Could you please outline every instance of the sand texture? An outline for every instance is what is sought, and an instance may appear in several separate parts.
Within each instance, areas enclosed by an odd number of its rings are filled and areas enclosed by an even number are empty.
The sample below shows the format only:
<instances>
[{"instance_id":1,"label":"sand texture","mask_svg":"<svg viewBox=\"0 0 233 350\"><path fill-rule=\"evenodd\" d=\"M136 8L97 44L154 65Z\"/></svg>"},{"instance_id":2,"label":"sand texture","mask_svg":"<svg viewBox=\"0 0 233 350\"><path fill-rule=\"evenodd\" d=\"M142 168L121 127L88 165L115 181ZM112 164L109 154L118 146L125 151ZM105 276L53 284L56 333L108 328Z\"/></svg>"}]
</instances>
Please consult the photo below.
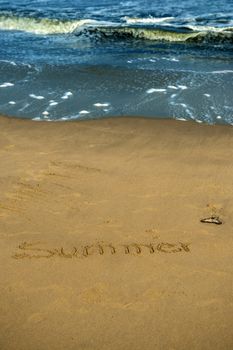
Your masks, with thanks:
<instances>
[{"instance_id":1,"label":"sand texture","mask_svg":"<svg viewBox=\"0 0 233 350\"><path fill-rule=\"evenodd\" d=\"M233 350L233 127L201 125L189 122L135 118L116 118L93 121L46 123L0 117L0 128L0 345L0 350L143 350L206 350ZM223 224L201 223L200 219L217 216Z\"/></svg>"}]
</instances>

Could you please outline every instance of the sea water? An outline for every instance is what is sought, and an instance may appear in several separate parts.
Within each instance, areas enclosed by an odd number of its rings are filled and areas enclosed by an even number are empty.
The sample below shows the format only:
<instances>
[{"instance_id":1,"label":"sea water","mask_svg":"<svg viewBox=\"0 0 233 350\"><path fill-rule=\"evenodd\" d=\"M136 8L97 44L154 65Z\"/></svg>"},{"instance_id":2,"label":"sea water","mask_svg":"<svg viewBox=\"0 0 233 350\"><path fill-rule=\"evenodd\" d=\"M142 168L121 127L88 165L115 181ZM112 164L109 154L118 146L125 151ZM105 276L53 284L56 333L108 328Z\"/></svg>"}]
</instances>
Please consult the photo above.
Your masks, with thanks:
<instances>
[{"instance_id":1,"label":"sea water","mask_svg":"<svg viewBox=\"0 0 233 350\"><path fill-rule=\"evenodd\" d=\"M162 0L138 0L130 1L108 0L1 0L0 5L0 113L12 116L51 121L101 118L111 116L135 116L171 118L186 120L194 119L198 122L233 124L233 0Z\"/></svg>"}]
</instances>

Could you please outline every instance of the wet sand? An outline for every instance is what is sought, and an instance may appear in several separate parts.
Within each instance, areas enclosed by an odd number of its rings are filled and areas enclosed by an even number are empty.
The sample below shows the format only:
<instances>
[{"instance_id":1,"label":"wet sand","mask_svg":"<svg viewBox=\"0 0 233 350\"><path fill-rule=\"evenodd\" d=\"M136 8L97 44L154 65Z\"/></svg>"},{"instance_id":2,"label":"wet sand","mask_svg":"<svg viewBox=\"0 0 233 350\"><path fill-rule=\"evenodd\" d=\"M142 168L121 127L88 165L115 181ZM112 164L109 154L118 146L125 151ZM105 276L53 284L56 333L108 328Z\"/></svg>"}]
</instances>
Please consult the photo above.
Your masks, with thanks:
<instances>
[{"instance_id":1,"label":"wet sand","mask_svg":"<svg viewBox=\"0 0 233 350\"><path fill-rule=\"evenodd\" d=\"M117 118L92 121L47 123L0 117L0 274L0 350L71 350L75 349L128 350L232 349L233 345L233 176L233 127L200 125L190 122L136 118ZM201 223L200 219L213 216L220 217L221 225Z\"/></svg>"}]
</instances>

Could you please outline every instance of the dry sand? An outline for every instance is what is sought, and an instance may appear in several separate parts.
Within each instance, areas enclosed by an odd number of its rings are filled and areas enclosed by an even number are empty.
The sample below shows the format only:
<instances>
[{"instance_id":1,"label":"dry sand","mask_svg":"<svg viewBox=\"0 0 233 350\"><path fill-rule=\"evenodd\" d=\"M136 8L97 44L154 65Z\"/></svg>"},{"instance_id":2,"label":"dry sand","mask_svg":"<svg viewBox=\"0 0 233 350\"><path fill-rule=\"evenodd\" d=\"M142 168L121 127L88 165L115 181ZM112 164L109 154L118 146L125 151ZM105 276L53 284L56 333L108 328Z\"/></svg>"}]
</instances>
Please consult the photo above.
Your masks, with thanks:
<instances>
[{"instance_id":1,"label":"dry sand","mask_svg":"<svg viewBox=\"0 0 233 350\"><path fill-rule=\"evenodd\" d=\"M0 350L97 350L130 350L233 349L233 341L233 126L210 126L166 120L154 120L135 118L119 118L94 121L47 123L0 117L0 253ZM201 223L200 219L212 215L219 216L224 224L218 225Z\"/></svg>"}]
</instances>

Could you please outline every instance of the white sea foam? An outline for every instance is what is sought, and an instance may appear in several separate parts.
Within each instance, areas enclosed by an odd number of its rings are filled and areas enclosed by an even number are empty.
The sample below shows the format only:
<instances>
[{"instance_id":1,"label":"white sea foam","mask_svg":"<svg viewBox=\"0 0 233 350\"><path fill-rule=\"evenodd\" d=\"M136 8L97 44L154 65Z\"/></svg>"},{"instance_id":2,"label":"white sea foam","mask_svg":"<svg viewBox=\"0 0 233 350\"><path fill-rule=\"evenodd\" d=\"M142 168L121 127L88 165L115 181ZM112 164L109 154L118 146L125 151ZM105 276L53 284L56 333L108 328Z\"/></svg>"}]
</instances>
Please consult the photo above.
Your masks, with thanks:
<instances>
[{"instance_id":1,"label":"white sea foam","mask_svg":"<svg viewBox=\"0 0 233 350\"><path fill-rule=\"evenodd\" d=\"M58 105L58 102L54 101L52 102L50 102L49 106L53 106Z\"/></svg>"},{"instance_id":2,"label":"white sea foam","mask_svg":"<svg viewBox=\"0 0 233 350\"><path fill-rule=\"evenodd\" d=\"M45 111L41 113L45 116L48 116L49 114L49 112L47 111Z\"/></svg>"},{"instance_id":3,"label":"white sea foam","mask_svg":"<svg viewBox=\"0 0 233 350\"><path fill-rule=\"evenodd\" d=\"M15 85L12 83L6 82L2 84L1 83L0 87L4 88L7 87L11 87Z\"/></svg>"},{"instance_id":4,"label":"white sea foam","mask_svg":"<svg viewBox=\"0 0 233 350\"><path fill-rule=\"evenodd\" d=\"M99 107L107 107L111 105L108 103L95 103L94 106Z\"/></svg>"},{"instance_id":5,"label":"white sea foam","mask_svg":"<svg viewBox=\"0 0 233 350\"><path fill-rule=\"evenodd\" d=\"M172 94L171 97L173 99L178 95L176 94Z\"/></svg>"},{"instance_id":6,"label":"white sea foam","mask_svg":"<svg viewBox=\"0 0 233 350\"><path fill-rule=\"evenodd\" d=\"M233 111L233 106L230 106L224 105L224 109L230 110Z\"/></svg>"},{"instance_id":7,"label":"white sea foam","mask_svg":"<svg viewBox=\"0 0 233 350\"><path fill-rule=\"evenodd\" d=\"M0 62L3 62L8 63L15 66L17 65L14 61L4 60L0 60Z\"/></svg>"},{"instance_id":8,"label":"white sea foam","mask_svg":"<svg viewBox=\"0 0 233 350\"><path fill-rule=\"evenodd\" d=\"M210 73L215 74L222 74L233 73L233 70L222 70L220 71L213 71Z\"/></svg>"},{"instance_id":9,"label":"white sea foam","mask_svg":"<svg viewBox=\"0 0 233 350\"><path fill-rule=\"evenodd\" d=\"M17 103L14 101L9 101L8 103L11 105L15 105Z\"/></svg>"},{"instance_id":10,"label":"white sea foam","mask_svg":"<svg viewBox=\"0 0 233 350\"><path fill-rule=\"evenodd\" d=\"M31 64L27 63L20 63L24 66L28 66L26 67L31 68L32 67ZM38 68L35 67L36 70L39 71Z\"/></svg>"},{"instance_id":11,"label":"white sea foam","mask_svg":"<svg viewBox=\"0 0 233 350\"><path fill-rule=\"evenodd\" d=\"M222 119L222 117L218 115L216 118L218 119Z\"/></svg>"},{"instance_id":12,"label":"white sea foam","mask_svg":"<svg viewBox=\"0 0 233 350\"><path fill-rule=\"evenodd\" d=\"M165 17L161 18L153 17L141 18L137 18L123 17L123 21L124 20L129 24L136 24L134 23L143 24L152 24L161 23L172 20L175 17Z\"/></svg>"},{"instance_id":13,"label":"white sea foam","mask_svg":"<svg viewBox=\"0 0 233 350\"><path fill-rule=\"evenodd\" d=\"M211 95L206 93L203 95L209 98Z\"/></svg>"},{"instance_id":14,"label":"white sea foam","mask_svg":"<svg viewBox=\"0 0 233 350\"><path fill-rule=\"evenodd\" d=\"M178 85L178 86L181 90L185 90L189 88L188 87L184 85Z\"/></svg>"},{"instance_id":15,"label":"white sea foam","mask_svg":"<svg viewBox=\"0 0 233 350\"><path fill-rule=\"evenodd\" d=\"M179 59L175 58L172 58L162 57L163 60L166 60L172 62L179 62Z\"/></svg>"},{"instance_id":16,"label":"white sea foam","mask_svg":"<svg viewBox=\"0 0 233 350\"><path fill-rule=\"evenodd\" d=\"M40 95L30 94L29 96L32 98L40 100L44 99L45 97Z\"/></svg>"},{"instance_id":17,"label":"white sea foam","mask_svg":"<svg viewBox=\"0 0 233 350\"><path fill-rule=\"evenodd\" d=\"M67 99L74 94L70 91L67 92L65 92L61 98L63 99Z\"/></svg>"},{"instance_id":18,"label":"white sea foam","mask_svg":"<svg viewBox=\"0 0 233 350\"><path fill-rule=\"evenodd\" d=\"M90 112L86 110L83 110L79 112L79 114L84 115L91 113Z\"/></svg>"},{"instance_id":19,"label":"white sea foam","mask_svg":"<svg viewBox=\"0 0 233 350\"><path fill-rule=\"evenodd\" d=\"M169 84L168 88L171 89L177 90L178 88L176 86L170 85Z\"/></svg>"},{"instance_id":20,"label":"white sea foam","mask_svg":"<svg viewBox=\"0 0 233 350\"><path fill-rule=\"evenodd\" d=\"M166 89L159 88L161 89L157 88L150 88L152 89L148 89L146 92L147 94L151 94L155 92L166 92Z\"/></svg>"},{"instance_id":21,"label":"white sea foam","mask_svg":"<svg viewBox=\"0 0 233 350\"><path fill-rule=\"evenodd\" d=\"M70 91L66 91L68 92L65 92L63 96L61 97L63 100L67 100L69 97L73 95L74 94Z\"/></svg>"},{"instance_id":22,"label":"white sea foam","mask_svg":"<svg viewBox=\"0 0 233 350\"><path fill-rule=\"evenodd\" d=\"M20 109L18 110L20 111L24 111L26 108L30 106L30 105L31 104L27 103Z\"/></svg>"},{"instance_id":23,"label":"white sea foam","mask_svg":"<svg viewBox=\"0 0 233 350\"><path fill-rule=\"evenodd\" d=\"M80 117L79 113L78 115L74 115L69 117L69 119L74 119L72 120L77 119Z\"/></svg>"},{"instance_id":24,"label":"white sea foam","mask_svg":"<svg viewBox=\"0 0 233 350\"><path fill-rule=\"evenodd\" d=\"M180 117L176 117L176 120L183 121L187 121L187 119Z\"/></svg>"},{"instance_id":25,"label":"white sea foam","mask_svg":"<svg viewBox=\"0 0 233 350\"><path fill-rule=\"evenodd\" d=\"M224 32L230 29L226 28L222 28L211 26L194 25L186 25L186 28L188 28L194 31L203 32Z\"/></svg>"}]
</instances>

